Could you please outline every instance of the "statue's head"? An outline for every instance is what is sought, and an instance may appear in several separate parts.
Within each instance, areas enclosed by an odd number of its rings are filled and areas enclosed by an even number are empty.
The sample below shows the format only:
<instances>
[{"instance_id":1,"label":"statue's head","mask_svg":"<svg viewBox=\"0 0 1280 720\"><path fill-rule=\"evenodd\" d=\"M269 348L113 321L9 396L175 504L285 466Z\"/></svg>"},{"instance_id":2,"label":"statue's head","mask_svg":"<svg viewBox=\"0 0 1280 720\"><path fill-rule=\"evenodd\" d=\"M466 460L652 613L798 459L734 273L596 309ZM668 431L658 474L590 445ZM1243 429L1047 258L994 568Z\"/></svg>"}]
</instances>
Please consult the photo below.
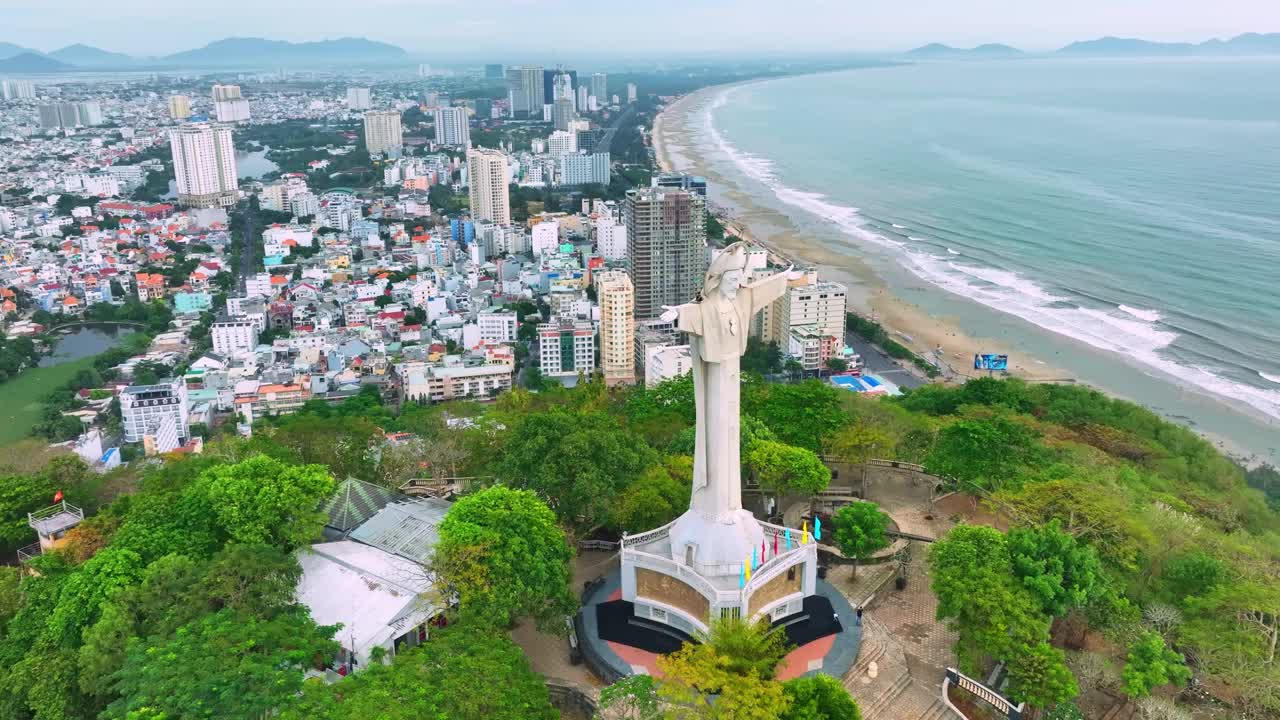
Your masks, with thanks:
<instances>
[{"instance_id":1,"label":"statue's head","mask_svg":"<svg viewBox=\"0 0 1280 720\"><path fill-rule=\"evenodd\" d=\"M720 252L711 263L707 271L704 284L703 297L710 297L717 291L728 299L734 299L746 275L747 255L747 246L741 241L730 245Z\"/></svg>"}]
</instances>

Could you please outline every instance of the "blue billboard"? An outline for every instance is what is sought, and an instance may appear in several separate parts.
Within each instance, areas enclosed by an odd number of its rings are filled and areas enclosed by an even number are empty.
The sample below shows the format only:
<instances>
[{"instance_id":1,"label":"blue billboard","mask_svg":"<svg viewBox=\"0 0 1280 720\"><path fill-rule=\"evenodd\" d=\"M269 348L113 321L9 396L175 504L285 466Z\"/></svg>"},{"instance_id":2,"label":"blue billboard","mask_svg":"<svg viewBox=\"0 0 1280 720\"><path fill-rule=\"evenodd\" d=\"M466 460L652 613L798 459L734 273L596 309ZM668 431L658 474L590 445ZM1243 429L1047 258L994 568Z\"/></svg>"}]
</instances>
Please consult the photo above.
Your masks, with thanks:
<instances>
[{"instance_id":1,"label":"blue billboard","mask_svg":"<svg viewBox=\"0 0 1280 720\"><path fill-rule=\"evenodd\" d=\"M1008 356L1003 354L999 355L993 354L975 354L974 359L974 367L976 370L999 371L1007 371L1008 367Z\"/></svg>"}]
</instances>

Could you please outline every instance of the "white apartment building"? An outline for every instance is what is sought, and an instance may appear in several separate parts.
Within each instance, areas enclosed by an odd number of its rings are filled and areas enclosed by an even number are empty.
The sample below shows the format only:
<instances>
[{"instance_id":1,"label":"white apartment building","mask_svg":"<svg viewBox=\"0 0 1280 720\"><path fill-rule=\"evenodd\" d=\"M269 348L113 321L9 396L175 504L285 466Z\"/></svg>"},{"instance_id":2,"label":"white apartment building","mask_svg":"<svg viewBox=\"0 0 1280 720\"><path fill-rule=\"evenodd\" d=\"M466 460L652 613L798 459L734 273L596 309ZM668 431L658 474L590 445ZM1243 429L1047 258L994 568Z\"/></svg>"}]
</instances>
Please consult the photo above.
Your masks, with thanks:
<instances>
[{"instance_id":1,"label":"white apartment building","mask_svg":"<svg viewBox=\"0 0 1280 720\"><path fill-rule=\"evenodd\" d=\"M593 73L590 79L590 96L596 98L598 102L605 103L607 96L607 73Z\"/></svg>"},{"instance_id":2,"label":"white apartment building","mask_svg":"<svg viewBox=\"0 0 1280 720\"><path fill-rule=\"evenodd\" d=\"M517 341L518 325L516 312L502 310L498 308L487 308L476 315L481 339L488 342L503 343L508 343Z\"/></svg>"},{"instance_id":3,"label":"white apartment building","mask_svg":"<svg viewBox=\"0 0 1280 720\"><path fill-rule=\"evenodd\" d=\"M244 122L250 120L250 111L248 101L242 97L240 86L233 85L213 85L211 94L214 104L215 117L218 122Z\"/></svg>"},{"instance_id":4,"label":"white apartment building","mask_svg":"<svg viewBox=\"0 0 1280 720\"><path fill-rule=\"evenodd\" d=\"M578 152L577 133L564 130L556 130L546 139L546 152L554 157L558 158L564 155Z\"/></svg>"},{"instance_id":5,"label":"white apartment building","mask_svg":"<svg viewBox=\"0 0 1280 720\"><path fill-rule=\"evenodd\" d=\"M141 442L144 436L153 430L162 419L170 419L176 428L178 436L184 440L189 436L187 419L188 415L187 389L183 378L178 377L161 384L129 386L119 395L125 441L131 443Z\"/></svg>"},{"instance_id":6,"label":"white apartment building","mask_svg":"<svg viewBox=\"0 0 1280 720\"><path fill-rule=\"evenodd\" d=\"M566 186L589 184L603 184L607 185L610 181L610 153L594 153L576 152L560 156L558 162L559 184Z\"/></svg>"},{"instance_id":7,"label":"white apartment building","mask_svg":"<svg viewBox=\"0 0 1280 720\"><path fill-rule=\"evenodd\" d=\"M652 387L665 381L682 376L691 372L692 368L692 359L690 346L686 345L664 346L652 348L645 364L645 382L647 387Z\"/></svg>"},{"instance_id":8,"label":"white apartment building","mask_svg":"<svg viewBox=\"0 0 1280 720\"><path fill-rule=\"evenodd\" d=\"M627 99L627 103L632 104L638 101L638 91L637 86L633 83L629 83L626 85Z\"/></svg>"},{"instance_id":9,"label":"white apartment building","mask_svg":"<svg viewBox=\"0 0 1280 720\"><path fill-rule=\"evenodd\" d=\"M624 271L603 271L597 275L597 295L601 314L600 335L601 365L607 385L635 384L634 329L634 288L629 276Z\"/></svg>"},{"instance_id":10,"label":"white apartment building","mask_svg":"<svg viewBox=\"0 0 1280 720\"><path fill-rule=\"evenodd\" d=\"M812 326L821 334L831 337L843 338L846 316L847 288L840 283L818 280L816 270L806 274L805 284L789 287L786 293L762 311L760 322L760 337L767 342L778 343L779 347L786 350L792 326Z\"/></svg>"},{"instance_id":11,"label":"white apartment building","mask_svg":"<svg viewBox=\"0 0 1280 720\"><path fill-rule=\"evenodd\" d=\"M363 111L372 108L370 88L365 87L353 87L347 89L346 101L348 109L354 111Z\"/></svg>"},{"instance_id":12,"label":"white apartment building","mask_svg":"<svg viewBox=\"0 0 1280 720\"><path fill-rule=\"evenodd\" d=\"M7 79L0 82L0 99L6 100L35 99L36 95L34 83L32 81Z\"/></svg>"},{"instance_id":13,"label":"white apartment building","mask_svg":"<svg viewBox=\"0 0 1280 720\"><path fill-rule=\"evenodd\" d=\"M228 127L199 123L170 130L170 137L179 204L188 207L206 208L229 207L235 204L238 194L238 180L232 132Z\"/></svg>"},{"instance_id":14,"label":"white apartment building","mask_svg":"<svg viewBox=\"0 0 1280 720\"><path fill-rule=\"evenodd\" d=\"M250 351L257 345L258 335L258 329L257 324L245 317L219 319L211 325L210 329L213 351L225 357L231 357L240 353Z\"/></svg>"},{"instance_id":15,"label":"white apartment building","mask_svg":"<svg viewBox=\"0 0 1280 720\"><path fill-rule=\"evenodd\" d=\"M540 256L557 252L559 245L559 222L555 219L547 219L532 226L531 232L532 236L532 251L535 256Z\"/></svg>"},{"instance_id":16,"label":"white apartment building","mask_svg":"<svg viewBox=\"0 0 1280 720\"><path fill-rule=\"evenodd\" d=\"M625 260L627 256L627 242L626 225L617 221L611 216L605 216L598 220L596 226L596 249L606 260L617 261Z\"/></svg>"},{"instance_id":17,"label":"white apartment building","mask_svg":"<svg viewBox=\"0 0 1280 720\"><path fill-rule=\"evenodd\" d=\"M408 370L404 377L404 394L407 399L435 402L469 398L488 398L511 388L514 370L511 365L499 363L472 366L447 363L443 365L434 365Z\"/></svg>"},{"instance_id":18,"label":"white apartment building","mask_svg":"<svg viewBox=\"0 0 1280 720\"><path fill-rule=\"evenodd\" d=\"M364 124L366 147L368 152L372 155L398 152L403 145L403 136L401 120L401 114L395 110L372 110L364 113Z\"/></svg>"},{"instance_id":19,"label":"white apartment building","mask_svg":"<svg viewBox=\"0 0 1280 720\"><path fill-rule=\"evenodd\" d=\"M486 148L473 148L468 150L467 157L469 181L470 209L473 219L491 222L503 225L510 225L509 188L511 177L506 155L500 151Z\"/></svg>"},{"instance_id":20,"label":"white apartment building","mask_svg":"<svg viewBox=\"0 0 1280 720\"><path fill-rule=\"evenodd\" d=\"M445 145L470 148L471 144L469 129L469 121L466 108L462 107L441 107L434 110L433 117L436 142L441 145Z\"/></svg>"},{"instance_id":21,"label":"white apartment building","mask_svg":"<svg viewBox=\"0 0 1280 720\"><path fill-rule=\"evenodd\" d=\"M588 376L595 370L595 331L592 322L567 318L556 318L539 326L539 368L545 377L571 377L581 373Z\"/></svg>"}]
</instances>

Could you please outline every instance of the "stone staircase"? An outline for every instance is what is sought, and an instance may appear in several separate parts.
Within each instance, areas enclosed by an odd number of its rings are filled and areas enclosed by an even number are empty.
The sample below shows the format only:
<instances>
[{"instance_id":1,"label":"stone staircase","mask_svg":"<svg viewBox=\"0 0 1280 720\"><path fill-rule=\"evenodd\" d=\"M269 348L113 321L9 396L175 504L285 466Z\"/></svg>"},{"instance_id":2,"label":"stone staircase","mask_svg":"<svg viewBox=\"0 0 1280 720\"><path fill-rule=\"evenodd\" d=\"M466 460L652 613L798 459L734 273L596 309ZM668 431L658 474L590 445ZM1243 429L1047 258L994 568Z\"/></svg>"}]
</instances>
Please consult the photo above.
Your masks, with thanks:
<instances>
[{"instance_id":1,"label":"stone staircase","mask_svg":"<svg viewBox=\"0 0 1280 720\"><path fill-rule=\"evenodd\" d=\"M877 623L871 622L866 625L859 657L842 682L859 704L863 720L960 720L940 698L940 688L926 682L916 680L910 670L907 657L900 645L890 638L885 628ZM873 663L876 667L875 678L871 677L869 672Z\"/></svg>"}]
</instances>

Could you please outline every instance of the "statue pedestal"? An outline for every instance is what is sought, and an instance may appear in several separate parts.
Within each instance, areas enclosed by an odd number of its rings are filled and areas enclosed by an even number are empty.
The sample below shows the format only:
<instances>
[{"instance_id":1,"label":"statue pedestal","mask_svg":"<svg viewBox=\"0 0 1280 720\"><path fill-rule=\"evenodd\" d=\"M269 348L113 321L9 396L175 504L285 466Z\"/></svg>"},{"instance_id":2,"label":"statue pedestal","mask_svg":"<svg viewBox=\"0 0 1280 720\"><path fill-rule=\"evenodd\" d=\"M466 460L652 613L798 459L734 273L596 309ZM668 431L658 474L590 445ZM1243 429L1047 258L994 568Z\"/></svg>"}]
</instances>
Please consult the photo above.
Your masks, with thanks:
<instances>
[{"instance_id":1,"label":"statue pedestal","mask_svg":"<svg viewBox=\"0 0 1280 720\"><path fill-rule=\"evenodd\" d=\"M741 617L754 621L767 617L770 621L800 612L804 598L816 593L817 545L812 540L802 545L800 530L790 530L791 544L787 547L787 528L757 521L746 509L711 518L691 510L667 525L647 532L623 538L621 554L622 580L622 599L633 603L637 617L667 624L692 635L706 631L712 618ZM749 579L744 581L744 565L751 562L754 547L756 564Z\"/></svg>"}]
</instances>

